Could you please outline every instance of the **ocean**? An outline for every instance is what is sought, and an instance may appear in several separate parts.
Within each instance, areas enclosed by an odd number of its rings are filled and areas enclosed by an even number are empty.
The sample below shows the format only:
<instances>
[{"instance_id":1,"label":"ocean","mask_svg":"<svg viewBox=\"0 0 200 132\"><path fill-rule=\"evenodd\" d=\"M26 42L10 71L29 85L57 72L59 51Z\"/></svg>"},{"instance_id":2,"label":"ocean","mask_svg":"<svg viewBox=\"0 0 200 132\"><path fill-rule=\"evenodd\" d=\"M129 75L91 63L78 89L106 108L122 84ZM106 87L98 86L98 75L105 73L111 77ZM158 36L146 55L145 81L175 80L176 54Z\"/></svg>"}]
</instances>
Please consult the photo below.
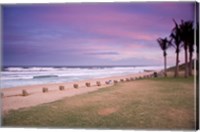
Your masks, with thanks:
<instances>
[{"instance_id":1,"label":"ocean","mask_svg":"<svg viewBox=\"0 0 200 132\"><path fill-rule=\"evenodd\" d=\"M57 67L40 67L36 66L38 67L4 67L1 72L1 88L10 88L19 86L23 86L40 84L55 83L68 82L77 81L96 78L101 78L113 76L127 75L130 74L143 72L145 70L160 70L164 67L162 66L77 66Z\"/></svg>"}]
</instances>

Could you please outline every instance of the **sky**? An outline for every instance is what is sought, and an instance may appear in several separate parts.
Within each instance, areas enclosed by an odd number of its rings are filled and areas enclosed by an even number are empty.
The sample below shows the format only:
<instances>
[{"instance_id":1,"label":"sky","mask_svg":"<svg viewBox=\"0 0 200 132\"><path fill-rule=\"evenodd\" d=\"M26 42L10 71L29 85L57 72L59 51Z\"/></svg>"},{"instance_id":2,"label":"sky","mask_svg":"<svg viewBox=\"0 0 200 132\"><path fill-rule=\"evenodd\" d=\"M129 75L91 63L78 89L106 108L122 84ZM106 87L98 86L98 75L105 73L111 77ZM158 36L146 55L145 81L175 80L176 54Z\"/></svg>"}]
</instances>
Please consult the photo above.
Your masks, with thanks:
<instances>
[{"instance_id":1,"label":"sky","mask_svg":"<svg viewBox=\"0 0 200 132\"><path fill-rule=\"evenodd\" d=\"M43 66L56 66L79 65L163 65L163 53L156 40L160 37L163 38L168 37L174 25L172 19L175 19L179 24L181 20L194 20L194 3L190 2L141 2L129 2L127 3L79 3L57 4L45 4L3 5L2 10L3 35L2 52L2 60L4 66L12 65L27 66L34 65ZM167 51L168 65L175 65L175 49L171 48ZM180 56L180 63L183 63L183 49Z\"/></svg>"}]
</instances>

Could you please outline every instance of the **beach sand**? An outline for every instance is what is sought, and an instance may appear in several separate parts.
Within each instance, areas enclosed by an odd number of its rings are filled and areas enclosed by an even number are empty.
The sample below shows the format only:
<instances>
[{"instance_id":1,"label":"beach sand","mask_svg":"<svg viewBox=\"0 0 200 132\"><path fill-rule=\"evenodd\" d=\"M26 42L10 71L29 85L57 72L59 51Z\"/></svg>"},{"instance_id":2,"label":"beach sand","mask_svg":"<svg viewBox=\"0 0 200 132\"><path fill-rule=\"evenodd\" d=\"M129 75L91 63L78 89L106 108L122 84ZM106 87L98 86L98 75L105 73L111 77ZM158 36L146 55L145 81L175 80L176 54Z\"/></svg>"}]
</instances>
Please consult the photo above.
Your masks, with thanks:
<instances>
[{"instance_id":1,"label":"beach sand","mask_svg":"<svg viewBox=\"0 0 200 132\"><path fill-rule=\"evenodd\" d=\"M2 110L4 114L10 110L15 110L21 108L29 107L38 105L51 102L62 99L66 97L69 97L81 94L90 92L95 91L101 88L105 88L114 85L113 81L115 80L120 81L120 79L122 79L126 80L126 78L130 78L132 77L134 78L147 75L153 74L153 72L142 72L144 73L140 73L123 76L115 76L111 77L94 79L81 81L73 82L60 83L48 84L39 85L25 86L18 87L12 88L6 88L2 89L3 95L3 97L1 97L2 101ZM27 96L22 96L22 90L26 90L27 91L29 95ZM48 88L48 92L43 94L42 89L43 87ZM77 83L80 86L77 89L73 88L73 84ZM90 81L91 85L90 87L86 87L85 83ZM59 90L59 86L64 86L66 90ZM110 81L108 80L112 80L112 83L109 84L105 84L105 81ZM97 86L96 81L100 81L101 82L101 86Z\"/></svg>"}]
</instances>

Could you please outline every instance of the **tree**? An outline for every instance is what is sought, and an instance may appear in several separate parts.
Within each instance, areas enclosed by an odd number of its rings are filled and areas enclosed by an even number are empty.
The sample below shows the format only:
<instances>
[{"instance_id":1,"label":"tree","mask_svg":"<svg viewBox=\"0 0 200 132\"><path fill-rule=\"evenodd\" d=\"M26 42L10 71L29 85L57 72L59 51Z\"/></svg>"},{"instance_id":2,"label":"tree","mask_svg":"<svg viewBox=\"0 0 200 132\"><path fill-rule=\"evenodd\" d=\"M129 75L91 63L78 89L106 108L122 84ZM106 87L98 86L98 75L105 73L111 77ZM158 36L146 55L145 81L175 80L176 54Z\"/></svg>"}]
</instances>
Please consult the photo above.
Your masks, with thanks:
<instances>
[{"instance_id":1,"label":"tree","mask_svg":"<svg viewBox=\"0 0 200 132\"><path fill-rule=\"evenodd\" d=\"M189 76L192 76L193 63L193 59L191 58L193 58L194 46L194 28L192 27L191 31L188 45L189 47Z\"/></svg>"},{"instance_id":2,"label":"tree","mask_svg":"<svg viewBox=\"0 0 200 132\"><path fill-rule=\"evenodd\" d=\"M175 72L174 76L176 77L179 76L179 56L180 50L182 46L180 33L180 29L179 26L174 19L173 20L175 24L175 26L172 30L172 31L170 35L171 39L171 45L175 48L176 56L176 65Z\"/></svg>"},{"instance_id":3,"label":"tree","mask_svg":"<svg viewBox=\"0 0 200 132\"><path fill-rule=\"evenodd\" d=\"M158 38L157 41L158 42L160 47L163 51L164 61L164 74L166 78L167 74L166 69L167 65L167 58L166 60L167 52L166 51L169 47L169 42L167 38L161 39L163 38Z\"/></svg>"},{"instance_id":4,"label":"tree","mask_svg":"<svg viewBox=\"0 0 200 132\"><path fill-rule=\"evenodd\" d=\"M189 74L188 67L188 47L190 44L192 40L191 38L193 33L193 25L192 21L188 21L184 22L182 19L180 26L180 30L181 40L182 40L184 44L185 58L185 77L187 78ZM190 54L190 59L192 56L192 51Z\"/></svg>"},{"instance_id":5,"label":"tree","mask_svg":"<svg viewBox=\"0 0 200 132\"><path fill-rule=\"evenodd\" d=\"M197 23L196 28L196 45L197 59L197 71L198 69L197 73L198 73L199 69L199 23Z\"/></svg>"}]
</instances>

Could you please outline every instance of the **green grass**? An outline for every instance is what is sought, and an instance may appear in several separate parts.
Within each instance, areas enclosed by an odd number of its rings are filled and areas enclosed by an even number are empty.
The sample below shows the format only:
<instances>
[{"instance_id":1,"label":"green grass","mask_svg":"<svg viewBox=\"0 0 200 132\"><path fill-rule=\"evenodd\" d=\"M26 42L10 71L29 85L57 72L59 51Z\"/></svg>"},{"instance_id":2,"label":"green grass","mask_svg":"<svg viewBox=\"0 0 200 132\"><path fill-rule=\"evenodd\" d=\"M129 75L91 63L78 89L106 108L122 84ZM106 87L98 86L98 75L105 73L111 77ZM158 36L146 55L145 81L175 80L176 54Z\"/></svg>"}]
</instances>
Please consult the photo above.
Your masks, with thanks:
<instances>
[{"instance_id":1,"label":"green grass","mask_svg":"<svg viewBox=\"0 0 200 132\"><path fill-rule=\"evenodd\" d=\"M38 127L71 128L101 128L124 129L195 129L194 108L194 88L193 77L187 78L169 78L161 78L140 80L131 82L123 83L110 87L101 89L97 91L86 94L71 97L51 103L40 105L33 107L10 111L3 117L3 126L9 126Z\"/></svg>"}]
</instances>

